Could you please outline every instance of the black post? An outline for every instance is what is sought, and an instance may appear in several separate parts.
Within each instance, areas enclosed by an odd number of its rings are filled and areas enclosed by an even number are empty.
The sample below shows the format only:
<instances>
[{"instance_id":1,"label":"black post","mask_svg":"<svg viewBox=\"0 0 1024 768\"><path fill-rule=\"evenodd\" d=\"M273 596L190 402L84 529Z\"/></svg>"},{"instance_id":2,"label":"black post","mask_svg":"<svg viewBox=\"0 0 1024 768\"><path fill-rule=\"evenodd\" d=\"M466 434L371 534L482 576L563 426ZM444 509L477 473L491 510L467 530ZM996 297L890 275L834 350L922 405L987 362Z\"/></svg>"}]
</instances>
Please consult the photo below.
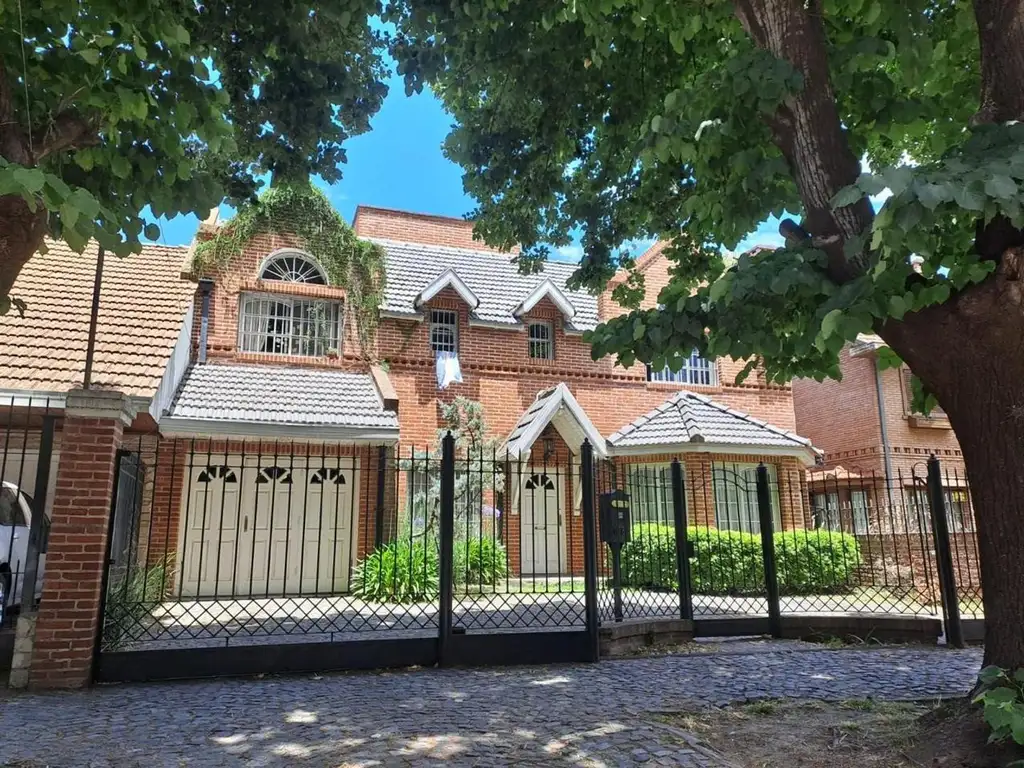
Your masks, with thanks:
<instances>
[{"instance_id":1,"label":"black post","mask_svg":"<svg viewBox=\"0 0 1024 768\"><path fill-rule=\"evenodd\" d=\"M43 418L33 499L32 517L28 534L28 543L22 592L22 602L23 610L30 611L34 609L36 584L38 577L38 564L43 542L43 530L45 522L45 510L47 499L56 417L47 413Z\"/></svg>"},{"instance_id":2,"label":"black post","mask_svg":"<svg viewBox=\"0 0 1024 768\"><path fill-rule=\"evenodd\" d=\"M927 485L941 597L943 608L945 632L947 645L958 648L965 647L959 606L957 586L951 550L944 492L939 461L933 454L927 462Z\"/></svg>"},{"instance_id":3,"label":"black post","mask_svg":"<svg viewBox=\"0 0 1024 768\"><path fill-rule=\"evenodd\" d=\"M768 469L763 463L757 467L757 496L768 607L770 634L776 638L782 638L780 597L775 556L774 539L774 526Z\"/></svg>"},{"instance_id":4,"label":"black post","mask_svg":"<svg viewBox=\"0 0 1024 768\"><path fill-rule=\"evenodd\" d=\"M375 548L380 549L384 542L384 520L385 514L384 509L385 503L387 448L382 444L378 450L375 528Z\"/></svg>"},{"instance_id":5,"label":"black post","mask_svg":"<svg viewBox=\"0 0 1024 768\"><path fill-rule=\"evenodd\" d=\"M585 608L587 631L590 636L590 660L596 662L600 657L599 622L598 600L596 507L595 493L593 450L592 445L586 439L581 446L581 466L580 481L582 485L582 512L585 574Z\"/></svg>"},{"instance_id":6,"label":"black post","mask_svg":"<svg viewBox=\"0 0 1024 768\"><path fill-rule=\"evenodd\" d=\"M86 354L83 377L83 389L87 390L91 388L91 383L98 319L105 254L104 247L99 244L95 271L89 328L88 333Z\"/></svg>"},{"instance_id":7,"label":"black post","mask_svg":"<svg viewBox=\"0 0 1024 768\"><path fill-rule=\"evenodd\" d=\"M615 622L621 622L623 619L623 611L621 591L621 550L622 544L618 542L609 543L612 553L612 575L613 597L613 613Z\"/></svg>"},{"instance_id":8,"label":"black post","mask_svg":"<svg viewBox=\"0 0 1024 768\"><path fill-rule=\"evenodd\" d=\"M692 592L689 560L690 556L685 503L685 489L682 468L677 458L671 463L671 483L673 499L673 513L675 530L678 588L680 619L693 620Z\"/></svg>"},{"instance_id":9,"label":"black post","mask_svg":"<svg viewBox=\"0 0 1024 768\"><path fill-rule=\"evenodd\" d=\"M450 659L450 641L452 634L454 518L455 441L449 430L442 441L442 451L440 493L440 572L439 585L440 589L438 622L439 632L438 655L439 665L445 665Z\"/></svg>"}]
</instances>

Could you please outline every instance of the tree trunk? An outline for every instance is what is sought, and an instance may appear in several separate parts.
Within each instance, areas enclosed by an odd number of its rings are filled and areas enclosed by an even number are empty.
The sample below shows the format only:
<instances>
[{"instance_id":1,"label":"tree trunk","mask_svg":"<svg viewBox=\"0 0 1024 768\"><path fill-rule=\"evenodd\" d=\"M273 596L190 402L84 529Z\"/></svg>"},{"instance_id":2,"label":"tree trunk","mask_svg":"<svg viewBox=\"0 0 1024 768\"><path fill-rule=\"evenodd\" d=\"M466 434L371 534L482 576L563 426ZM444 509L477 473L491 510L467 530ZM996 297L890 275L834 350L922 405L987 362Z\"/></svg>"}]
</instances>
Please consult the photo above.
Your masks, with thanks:
<instances>
[{"instance_id":1,"label":"tree trunk","mask_svg":"<svg viewBox=\"0 0 1024 768\"><path fill-rule=\"evenodd\" d=\"M1024 248L1006 252L995 275L944 303L906 316L902 322L891 321L882 330L883 339L905 360L946 411L964 454L976 525L986 622L985 663L1012 669L1024 667L1024 455Z\"/></svg>"},{"instance_id":2,"label":"tree trunk","mask_svg":"<svg viewBox=\"0 0 1024 768\"><path fill-rule=\"evenodd\" d=\"M21 196L0 196L0 306L6 304L5 299L11 295L14 283L23 267L38 250L42 244L46 230L47 218L46 211L40 205L33 213Z\"/></svg>"}]
</instances>

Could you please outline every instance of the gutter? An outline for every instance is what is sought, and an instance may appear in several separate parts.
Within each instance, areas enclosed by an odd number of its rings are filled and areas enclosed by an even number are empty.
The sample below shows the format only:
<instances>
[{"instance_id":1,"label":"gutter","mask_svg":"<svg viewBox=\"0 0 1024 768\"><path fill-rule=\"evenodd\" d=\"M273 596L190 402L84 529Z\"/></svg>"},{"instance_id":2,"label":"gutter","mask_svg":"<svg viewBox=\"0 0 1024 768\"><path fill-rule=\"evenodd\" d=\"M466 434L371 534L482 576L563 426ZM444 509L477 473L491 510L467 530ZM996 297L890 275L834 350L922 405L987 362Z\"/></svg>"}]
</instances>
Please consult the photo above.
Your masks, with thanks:
<instances>
[{"instance_id":1,"label":"gutter","mask_svg":"<svg viewBox=\"0 0 1024 768\"><path fill-rule=\"evenodd\" d=\"M893 471L891 455L891 449L887 429L887 417L884 399L882 377L882 372L880 368L880 363L877 356L872 357L879 419L879 423L882 445L884 468L887 487L891 488L893 476Z\"/></svg>"}]
</instances>

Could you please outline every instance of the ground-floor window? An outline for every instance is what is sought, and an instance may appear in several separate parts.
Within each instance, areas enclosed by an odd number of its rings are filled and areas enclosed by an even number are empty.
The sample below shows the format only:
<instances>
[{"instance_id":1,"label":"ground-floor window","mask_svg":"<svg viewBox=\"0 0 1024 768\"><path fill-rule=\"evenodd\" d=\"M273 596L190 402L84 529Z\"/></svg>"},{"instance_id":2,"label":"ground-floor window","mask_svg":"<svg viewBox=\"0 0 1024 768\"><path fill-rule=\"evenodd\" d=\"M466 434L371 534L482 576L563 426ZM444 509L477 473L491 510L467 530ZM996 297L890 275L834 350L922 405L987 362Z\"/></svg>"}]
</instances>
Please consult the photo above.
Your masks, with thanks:
<instances>
[{"instance_id":1,"label":"ground-floor window","mask_svg":"<svg viewBox=\"0 0 1024 768\"><path fill-rule=\"evenodd\" d=\"M758 534L761 530L757 499L757 464L722 463L713 465L712 472L716 528ZM776 530L781 530L781 508L778 490L777 471L775 465L768 465L768 470L774 522Z\"/></svg>"},{"instance_id":2,"label":"ground-floor window","mask_svg":"<svg viewBox=\"0 0 1024 768\"><path fill-rule=\"evenodd\" d=\"M674 517L671 478L671 467L667 464L635 465L627 469L626 485L625 490L629 494L632 523L652 523L674 525Z\"/></svg>"}]
</instances>

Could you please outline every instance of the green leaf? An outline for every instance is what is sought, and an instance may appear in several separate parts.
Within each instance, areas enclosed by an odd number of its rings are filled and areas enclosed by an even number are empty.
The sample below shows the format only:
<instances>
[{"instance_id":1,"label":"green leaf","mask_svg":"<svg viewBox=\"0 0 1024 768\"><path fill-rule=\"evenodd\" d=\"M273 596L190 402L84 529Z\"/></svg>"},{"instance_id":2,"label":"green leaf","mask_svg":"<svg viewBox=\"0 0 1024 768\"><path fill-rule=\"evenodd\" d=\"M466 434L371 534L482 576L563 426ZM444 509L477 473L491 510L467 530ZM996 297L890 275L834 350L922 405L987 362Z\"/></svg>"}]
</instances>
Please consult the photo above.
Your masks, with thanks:
<instances>
[{"instance_id":1,"label":"green leaf","mask_svg":"<svg viewBox=\"0 0 1024 768\"><path fill-rule=\"evenodd\" d=\"M101 56L101 52L95 48L85 48L78 52L82 59L86 61L89 64L94 66L99 63Z\"/></svg>"},{"instance_id":2,"label":"green leaf","mask_svg":"<svg viewBox=\"0 0 1024 768\"><path fill-rule=\"evenodd\" d=\"M980 683L987 686L993 684L1006 677L1005 671L998 666L990 665L980 670L978 677Z\"/></svg>"},{"instance_id":3,"label":"green leaf","mask_svg":"<svg viewBox=\"0 0 1024 768\"><path fill-rule=\"evenodd\" d=\"M903 297L899 295L892 295L889 300L889 315L898 320L902 320L908 309L907 305Z\"/></svg>"},{"instance_id":4,"label":"green leaf","mask_svg":"<svg viewBox=\"0 0 1024 768\"><path fill-rule=\"evenodd\" d=\"M821 333L824 338L828 338L836 333L844 311L840 309L833 309L824 316L821 326Z\"/></svg>"},{"instance_id":5,"label":"green leaf","mask_svg":"<svg viewBox=\"0 0 1024 768\"><path fill-rule=\"evenodd\" d=\"M980 184L971 182L955 188L954 199L958 206L966 210L981 212L985 206L985 197Z\"/></svg>"},{"instance_id":6,"label":"green leaf","mask_svg":"<svg viewBox=\"0 0 1024 768\"><path fill-rule=\"evenodd\" d=\"M857 185L850 185L842 189L832 198L831 203L833 209L836 209L854 204L860 201L865 195Z\"/></svg>"},{"instance_id":7,"label":"green leaf","mask_svg":"<svg viewBox=\"0 0 1024 768\"><path fill-rule=\"evenodd\" d=\"M998 174L986 180L984 186L985 191L989 196L1002 199L1008 199L1017 195L1018 187L1015 181L1006 175Z\"/></svg>"},{"instance_id":8,"label":"green leaf","mask_svg":"<svg viewBox=\"0 0 1024 768\"><path fill-rule=\"evenodd\" d=\"M157 241L160 237L160 230L159 226L151 222L146 224L143 231L145 238L151 241Z\"/></svg>"},{"instance_id":9,"label":"green leaf","mask_svg":"<svg viewBox=\"0 0 1024 768\"><path fill-rule=\"evenodd\" d=\"M633 332L633 337L634 341L640 340L646 334L646 326L643 321L638 318L634 321Z\"/></svg>"}]
</instances>

